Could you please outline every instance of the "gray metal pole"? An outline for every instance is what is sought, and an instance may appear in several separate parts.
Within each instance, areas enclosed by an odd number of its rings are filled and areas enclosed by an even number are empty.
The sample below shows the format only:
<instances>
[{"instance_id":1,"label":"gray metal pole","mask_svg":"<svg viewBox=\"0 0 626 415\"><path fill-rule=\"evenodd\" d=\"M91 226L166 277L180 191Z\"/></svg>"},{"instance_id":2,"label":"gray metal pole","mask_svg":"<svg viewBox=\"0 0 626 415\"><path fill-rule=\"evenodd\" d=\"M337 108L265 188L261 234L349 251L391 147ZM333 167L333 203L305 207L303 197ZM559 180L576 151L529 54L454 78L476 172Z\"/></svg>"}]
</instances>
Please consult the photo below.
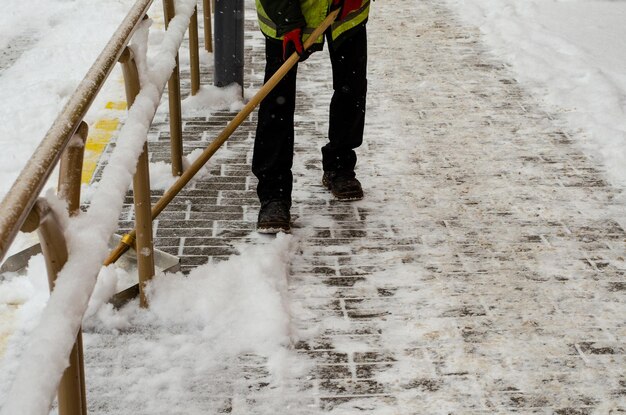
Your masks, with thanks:
<instances>
[{"instance_id":1,"label":"gray metal pole","mask_svg":"<svg viewBox=\"0 0 626 415\"><path fill-rule=\"evenodd\" d=\"M214 39L215 43L214 48L214 67L215 71L214 80L214 84L219 87L227 86L233 83L236 83L243 87L244 51L244 0L215 0L214 19Z\"/></svg>"}]
</instances>

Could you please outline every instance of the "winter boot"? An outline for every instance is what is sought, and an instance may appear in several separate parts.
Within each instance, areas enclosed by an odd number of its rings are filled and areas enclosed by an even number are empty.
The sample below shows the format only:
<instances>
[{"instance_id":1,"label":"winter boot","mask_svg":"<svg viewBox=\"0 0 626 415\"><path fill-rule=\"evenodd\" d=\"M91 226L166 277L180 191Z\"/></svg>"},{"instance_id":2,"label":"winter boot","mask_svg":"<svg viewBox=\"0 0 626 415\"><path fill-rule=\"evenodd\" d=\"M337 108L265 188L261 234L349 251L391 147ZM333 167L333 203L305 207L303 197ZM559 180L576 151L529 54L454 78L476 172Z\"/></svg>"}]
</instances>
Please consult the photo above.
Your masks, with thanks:
<instances>
[{"instance_id":1,"label":"winter boot","mask_svg":"<svg viewBox=\"0 0 626 415\"><path fill-rule=\"evenodd\" d=\"M360 182L356 178L354 172L345 172L325 171L321 182L327 189L331 190L332 194L339 200L345 201L356 200L361 200L364 196Z\"/></svg>"},{"instance_id":2,"label":"winter boot","mask_svg":"<svg viewBox=\"0 0 626 415\"><path fill-rule=\"evenodd\" d=\"M275 234L279 232L283 232L288 233L290 230L290 206L288 202L281 200L271 200L273 201L263 202L259 212L257 226L257 232L267 234Z\"/></svg>"}]
</instances>

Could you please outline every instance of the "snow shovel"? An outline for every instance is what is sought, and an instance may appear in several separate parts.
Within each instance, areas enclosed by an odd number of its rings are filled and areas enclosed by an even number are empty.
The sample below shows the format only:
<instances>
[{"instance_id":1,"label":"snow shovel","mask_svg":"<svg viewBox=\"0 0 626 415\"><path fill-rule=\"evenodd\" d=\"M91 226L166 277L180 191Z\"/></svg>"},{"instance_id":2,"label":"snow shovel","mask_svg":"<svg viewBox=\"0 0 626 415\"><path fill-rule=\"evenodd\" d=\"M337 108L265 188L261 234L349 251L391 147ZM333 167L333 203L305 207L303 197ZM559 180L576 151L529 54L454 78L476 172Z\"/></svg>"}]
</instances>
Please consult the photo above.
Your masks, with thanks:
<instances>
[{"instance_id":1,"label":"snow shovel","mask_svg":"<svg viewBox=\"0 0 626 415\"><path fill-rule=\"evenodd\" d=\"M182 189L198 172L208 161L213 155L226 141L260 103L274 88L299 60L299 56L295 51L277 71L250 100L244 107L216 138L163 195L152 208L151 213L153 221ZM136 231L132 230L129 234L124 235L121 241L104 262L105 267L117 261L130 247L134 246ZM303 45L305 50L309 49L314 43L336 19L341 9L337 9L331 12L325 19L313 32Z\"/></svg>"}]
</instances>

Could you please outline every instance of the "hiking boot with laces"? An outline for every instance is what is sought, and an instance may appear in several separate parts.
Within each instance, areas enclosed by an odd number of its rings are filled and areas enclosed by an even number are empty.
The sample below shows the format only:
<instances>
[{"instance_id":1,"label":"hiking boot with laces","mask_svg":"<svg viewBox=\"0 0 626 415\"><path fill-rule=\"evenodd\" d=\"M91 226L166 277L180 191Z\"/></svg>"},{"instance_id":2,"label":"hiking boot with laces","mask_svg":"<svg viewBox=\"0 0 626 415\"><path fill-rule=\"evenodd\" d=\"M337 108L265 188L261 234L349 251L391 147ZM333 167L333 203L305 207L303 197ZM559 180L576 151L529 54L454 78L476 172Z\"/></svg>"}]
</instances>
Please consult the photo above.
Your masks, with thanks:
<instances>
[{"instance_id":1,"label":"hiking boot with laces","mask_svg":"<svg viewBox=\"0 0 626 415\"><path fill-rule=\"evenodd\" d=\"M361 200L364 196L360 182L356 178L354 172L341 172L325 171L322 180L323 185L332 192L333 195L339 200L345 201L356 200Z\"/></svg>"},{"instance_id":2,"label":"hiking boot with laces","mask_svg":"<svg viewBox=\"0 0 626 415\"><path fill-rule=\"evenodd\" d=\"M267 234L275 234L279 232L283 232L288 233L290 230L290 206L286 201L280 200L275 200L262 203L258 216L257 227L257 232Z\"/></svg>"}]
</instances>

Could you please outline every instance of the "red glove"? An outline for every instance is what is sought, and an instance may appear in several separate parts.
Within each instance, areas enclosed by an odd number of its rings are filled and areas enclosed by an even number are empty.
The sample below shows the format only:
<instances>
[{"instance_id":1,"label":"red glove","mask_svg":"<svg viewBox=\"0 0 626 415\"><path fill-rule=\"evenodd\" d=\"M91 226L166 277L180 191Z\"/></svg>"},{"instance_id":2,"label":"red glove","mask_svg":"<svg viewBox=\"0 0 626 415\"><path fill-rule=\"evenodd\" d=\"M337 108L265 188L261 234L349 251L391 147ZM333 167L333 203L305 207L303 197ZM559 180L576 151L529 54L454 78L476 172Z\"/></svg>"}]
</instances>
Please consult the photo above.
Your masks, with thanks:
<instances>
[{"instance_id":1,"label":"red glove","mask_svg":"<svg viewBox=\"0 0 626 415\"><path fill-rule=\"evenodd\" d=\"M286 60L295 52L302 57L304 53L304 49L302 41L302 32L301 28L297 28L286 33L283 37L283 59Z\"/></svg>"},{"instance_id":2,"label":"red glove","mask_svg":"<svg viewBox=\"0 0 626 415\"><path fill-rule=\"evenodd\" d=\"M353 11L359 9L362 3L362 0L333 0L332 7L333 9L342 8L338 17L338 20L344 20L347 15Z\"/></svg>"}]
</instances>

